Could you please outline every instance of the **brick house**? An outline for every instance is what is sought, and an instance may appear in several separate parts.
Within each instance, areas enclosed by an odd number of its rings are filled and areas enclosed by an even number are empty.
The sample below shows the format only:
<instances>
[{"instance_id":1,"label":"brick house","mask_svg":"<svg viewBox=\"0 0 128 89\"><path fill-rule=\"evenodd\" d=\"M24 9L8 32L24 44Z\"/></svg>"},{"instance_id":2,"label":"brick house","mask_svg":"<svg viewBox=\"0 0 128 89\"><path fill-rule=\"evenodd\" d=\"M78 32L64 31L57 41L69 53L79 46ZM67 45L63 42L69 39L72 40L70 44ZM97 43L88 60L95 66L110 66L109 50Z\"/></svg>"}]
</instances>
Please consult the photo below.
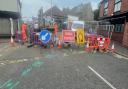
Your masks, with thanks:
<instances>
[{"instance_id":1,"label":"brick house","mask_svg":"<svg viewBox=\"0 0 128 89\"><path fill-rule=\"evenodd\" d=\"M112 37L113 40L123 44L123 46L124 46L128 47L128 0L102 0L100 3L100 11L99 16L100 14L99 20L102 21L106 21L111 23L109 24L113 24L115 26L114 31Z\"/></svg>"}]
</instances>

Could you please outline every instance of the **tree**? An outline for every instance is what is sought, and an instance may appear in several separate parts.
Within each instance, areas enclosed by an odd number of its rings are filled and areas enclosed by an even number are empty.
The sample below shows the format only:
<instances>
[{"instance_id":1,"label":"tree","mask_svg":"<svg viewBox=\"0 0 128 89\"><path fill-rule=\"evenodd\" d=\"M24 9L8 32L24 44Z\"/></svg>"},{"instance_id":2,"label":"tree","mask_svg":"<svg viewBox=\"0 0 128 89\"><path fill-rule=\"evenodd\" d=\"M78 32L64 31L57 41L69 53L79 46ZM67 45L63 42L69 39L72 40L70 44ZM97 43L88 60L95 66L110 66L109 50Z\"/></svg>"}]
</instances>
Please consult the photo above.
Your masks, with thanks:
<instances>
[{"instance_id":1,"label":"tree","mask_svg":"<svg viewBox=\"0 0 128 89\"><path fill-rule=\"evenodd\" d=\"M95 9L97 10L94 10L94 20L98 20L99 16L99 9Z\"/></svg>"},{"instance_id":2,"label":"tree","mask_svg":"<svg viewBox=\"0 0 128 89\"><path fill-rule=\"evenodd\" d=\"M98 9L94 10L94 20L98 20L100 11L100 6L99 4Z\"/></svg>"}]
</instances>

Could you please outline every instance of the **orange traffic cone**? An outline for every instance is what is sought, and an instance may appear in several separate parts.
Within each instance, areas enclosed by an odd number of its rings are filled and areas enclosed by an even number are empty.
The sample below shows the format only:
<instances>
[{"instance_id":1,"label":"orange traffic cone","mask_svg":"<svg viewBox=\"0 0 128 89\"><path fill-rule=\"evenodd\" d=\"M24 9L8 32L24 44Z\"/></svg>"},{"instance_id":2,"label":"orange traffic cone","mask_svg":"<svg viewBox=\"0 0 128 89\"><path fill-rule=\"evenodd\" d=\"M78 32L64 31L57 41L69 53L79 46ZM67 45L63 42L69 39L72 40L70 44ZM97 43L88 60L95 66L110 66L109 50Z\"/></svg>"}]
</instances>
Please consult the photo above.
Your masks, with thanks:
<instances>
[{"instance_id":1,"label":"orange traffic cone","mask_svg":"<svg viewBox=\"0 0 128 89\"><path fill-rule=\"evenodd\" d=\"M11 36L10 46L11 45L13 48L15 46L13 37Z\"/></svg>"},{"instance_id":2,"label":"orange traffic cone","mask_svg":"<svg viewBox=\"0 0 128 89\"><path fill-rule=\"evenodd\" d=\"M61 49L62 47L60 39L58 43L58 48Z\"/></svg>"},{"instance_id":3,"label":"orange traffic cone","mask_svg":"<svg viewBox=\"0 0 128 89\"><path fill-rule=\"evenodd\" d=\"M113 42L111 49L112 54L114 51L115 53L115 46Z\"/></svg>"}]
</instances>

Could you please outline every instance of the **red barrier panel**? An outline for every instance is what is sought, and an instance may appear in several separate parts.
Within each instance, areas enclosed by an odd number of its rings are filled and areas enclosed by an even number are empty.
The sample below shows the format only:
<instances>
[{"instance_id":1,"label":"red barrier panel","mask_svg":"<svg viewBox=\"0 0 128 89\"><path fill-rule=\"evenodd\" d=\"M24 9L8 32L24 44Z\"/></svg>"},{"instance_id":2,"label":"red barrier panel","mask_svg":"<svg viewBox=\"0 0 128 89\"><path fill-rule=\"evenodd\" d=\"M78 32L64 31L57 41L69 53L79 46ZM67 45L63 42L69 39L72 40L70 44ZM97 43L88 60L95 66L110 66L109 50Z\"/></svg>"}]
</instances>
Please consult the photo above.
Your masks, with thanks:
<instances>
[{"instance_id":1,"label":"red barrier panel","mask_svg":"<svg viewBox=\"0 0 128 89\"><path fill-rule=\"evenodd\" d=\"M98 45L100 50L108 50L109 48L110 42L110 38L105 38L101 37L97 39L98 41Z\"/></svg>"},{"instance_id":2,"label":"red barrier panel","mask_svg":"<svg viewBox=\"0 0 128 89\"><path fill-rule=\"evenodd\" d=\"M107 52L107 51L109 48L110 42L110 38L96 37L98 36L92 35L90 36L88 36L87 39L87 43L88 51L97 50L97 49L102 50L105 52Z\"/></svg>"},{"instance_id":3,"label":"red barrier panel","mask_svg":"<svg viewBox=\"0 0 128 89\"><path fill-rule=\"evenodd\" d=\"M93 49L91 50L95 49L98 49L98 44L97 37L95 36L90 36L88 37L89 49Z\"/></svg>"}]
</instances>

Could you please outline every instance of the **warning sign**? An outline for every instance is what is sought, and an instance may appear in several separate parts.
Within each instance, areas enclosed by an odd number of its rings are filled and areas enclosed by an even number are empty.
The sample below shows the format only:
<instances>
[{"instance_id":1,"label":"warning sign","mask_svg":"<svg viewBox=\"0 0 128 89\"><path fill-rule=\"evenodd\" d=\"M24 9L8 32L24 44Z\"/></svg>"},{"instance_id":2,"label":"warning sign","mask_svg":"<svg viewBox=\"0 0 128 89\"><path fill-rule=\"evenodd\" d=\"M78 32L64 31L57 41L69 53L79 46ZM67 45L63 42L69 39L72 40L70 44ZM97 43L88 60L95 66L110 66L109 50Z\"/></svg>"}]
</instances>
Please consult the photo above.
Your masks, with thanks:
<instances>
[{"instance_id":1,"label":"warning sign","mask_svg":"<svg viewBox=\"0 0 128 89\"><path fill-rule=\"evenodd\" d=\"M75 42L75 32L74 32L70 30L63 30L62 32L62 36L63 42Z\"/></svg>"},{"instance_id":2,"label":"warning sign","mask_svg":"<svg viewBox=\"0 0 128 89\"><path fill-rule=\"evenodd\" d=\"M78 29L76 33L77 35L77 39L76 40L77 44L84 44L85 43L85 39L84 30L82 29Z\"/></svg>"}]
</instances>

